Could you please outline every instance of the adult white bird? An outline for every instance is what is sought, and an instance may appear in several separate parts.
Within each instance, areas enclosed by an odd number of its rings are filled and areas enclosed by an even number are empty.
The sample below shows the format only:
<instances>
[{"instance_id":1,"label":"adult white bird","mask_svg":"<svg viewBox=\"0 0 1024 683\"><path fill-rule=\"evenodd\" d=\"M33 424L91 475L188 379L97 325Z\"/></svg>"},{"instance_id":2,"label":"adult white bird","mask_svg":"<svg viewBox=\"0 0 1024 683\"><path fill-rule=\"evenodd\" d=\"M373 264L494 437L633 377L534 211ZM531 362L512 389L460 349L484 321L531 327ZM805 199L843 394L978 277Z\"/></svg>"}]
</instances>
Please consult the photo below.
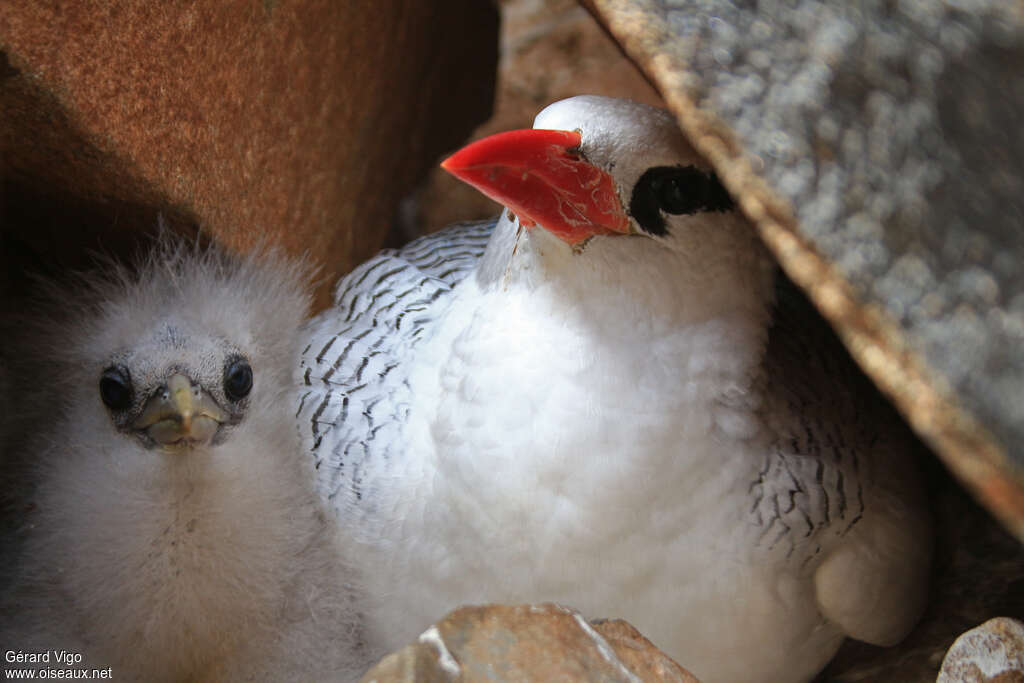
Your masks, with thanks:
<instances>
[{"instance_id":1,"label":"adult white bird","mask_svg":"<svg viewBox=\"0 0 1024 683\"><path fill-rule=\"evenodd\" d=\"M300 451L295 429L293 372L301 347L298 331L308 310L303 268L271 252L244 258L164 245L134 275L123 269L81 281L78 291L54 292L68 301L64 314L41 328L30 348L37 373L17 390L45 410L33 416L34 438L6 464L4 489L19 492L19 531L6 559L11 574L0 598L0 638L7 668L110 669L115 681L353 680L364 668L344 553L331 516L317 496L312 464Z\"/></svg>"},{"instance_id":2,"label":"adult white bird","mask_svg":"<svg viewBox=\"0 0 1024 683\"><path fill-rule=\"evenodd\" d=\"M442 164L508 207L496 224L466 224L379 255L339 282L334 307L312 321L302 364L299 417L307 448L315 457L323 493L355 532L367 588L368 641L383 650L401 645L444 613L462 603L560 601L595 616L626 618L706 683L805 682L824 666L845 636L891 645L907 634L924 607L929 565L929 520L901 432L870 393L858 401L850 361L837 358L828 329L807 329L787 295L776 300L773 263L715 175L684 140L668 112L624 100L585 96L557 102L539 113L533 130L507 132L472 144Z\"/></svg>"}]
</instances>

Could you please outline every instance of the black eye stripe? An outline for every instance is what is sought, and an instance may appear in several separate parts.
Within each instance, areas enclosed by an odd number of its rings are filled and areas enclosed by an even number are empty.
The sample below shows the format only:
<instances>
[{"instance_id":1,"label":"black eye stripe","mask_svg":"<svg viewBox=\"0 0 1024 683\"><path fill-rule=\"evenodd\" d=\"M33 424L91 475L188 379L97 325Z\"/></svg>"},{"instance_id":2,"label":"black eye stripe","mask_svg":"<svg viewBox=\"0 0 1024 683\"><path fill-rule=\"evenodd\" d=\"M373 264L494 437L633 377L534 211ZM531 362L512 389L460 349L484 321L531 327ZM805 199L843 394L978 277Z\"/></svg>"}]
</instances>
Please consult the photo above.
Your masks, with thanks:
<instances>
[{"instance_id":1,"label":"black eye stripe","mask_svg":"<svg viewBox=\"0 0 1024 683\"><path fill-rule=\"evenodd\" d=\"M674 215L689 215L707 211L725 212L734 209L734 203L714 172L705 172L693 166L654 167L647 170L640 178L634 187L630 203L630 213L640 226L650 234L665 235L666 227L663 212Z\"/></svg>"}]
</instances>

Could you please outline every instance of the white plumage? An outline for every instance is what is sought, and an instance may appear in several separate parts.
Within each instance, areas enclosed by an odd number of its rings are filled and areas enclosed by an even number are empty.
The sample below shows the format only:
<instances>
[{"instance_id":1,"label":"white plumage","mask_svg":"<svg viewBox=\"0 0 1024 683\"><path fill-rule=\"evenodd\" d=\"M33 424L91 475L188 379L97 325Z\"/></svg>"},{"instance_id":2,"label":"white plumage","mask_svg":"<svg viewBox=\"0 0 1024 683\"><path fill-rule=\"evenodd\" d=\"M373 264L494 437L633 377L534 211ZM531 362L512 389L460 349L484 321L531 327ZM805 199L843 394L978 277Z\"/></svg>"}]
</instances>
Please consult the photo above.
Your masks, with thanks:
<instances>
[{"instance_id":1,"label":"white plumage","mask_svg":"<svg viewBox=\"0 0 1024 683\"><path fill-rule=\"evenodd\" d=\"M353 534L367 587L367 638L380 651L402 645L447 611L462 603L560 601L594 616L626 618L706 683L808 680L828 661L845 635L885 645L902 639L924 607L929 559L929 523L901 433L874 405L851 391L853 371L834 355L829 332L804 328L787 293L776 300L773 267L759 240L664 111L625 101L583 96L554 104L539 115L534 128L568 131L550 172L564 183L587 163L601 172L575 189L593 193L601 173L610 175L619 211L607 224L591 225L556 192L553 207L531 215L532 190L496 223L459 226L370 260L338 284L336 305L310 323L301 372L300 423L326 495ZM466 161L484 184L532 182L534 170L501 172Z\"/></svg>"},{"instance_id":2,"label":"white plumage","mask_svg":"<svg viewBox=\"0 0 1024 683\"><path fill-rule=\"evenodd\" d=\"M366 667L357 650L358 632L347 571L335 525L316 496L311 462L300 454L295 431L292 374L301 346L297 332L308 310L303 269L271 251L243 259L164 245L134 274L121 269L54 294L66 300L62 317L42 325L29 346L32 360L18 359L34 372L17 390L35 396L25 422L33 429L27 445L8 455L6 489L18 491L18 530L1 602L4 616L0 636L3 649L28 653L65 650L82 654L81 668L111 668L116 681L351 680Z\"/></svg>"}]
</instances>

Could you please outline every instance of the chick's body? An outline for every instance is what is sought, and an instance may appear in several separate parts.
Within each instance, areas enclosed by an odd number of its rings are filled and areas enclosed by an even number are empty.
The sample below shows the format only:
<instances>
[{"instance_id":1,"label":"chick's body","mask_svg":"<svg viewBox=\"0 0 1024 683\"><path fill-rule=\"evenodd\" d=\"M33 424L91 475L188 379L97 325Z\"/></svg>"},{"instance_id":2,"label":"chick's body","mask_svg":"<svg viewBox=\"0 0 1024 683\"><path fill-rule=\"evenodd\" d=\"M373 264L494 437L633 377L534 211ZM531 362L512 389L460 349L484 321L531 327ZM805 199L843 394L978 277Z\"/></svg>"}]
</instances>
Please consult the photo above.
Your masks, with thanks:
<instances>
[{"instance_id":1,"label":"chick's body","mask_svg":"<svg viewBox=\"0 0 1024 683\"><path fill-rule=\"evenodd\" d=\"M299 350L297 332L307 308L301 269L272 254L240 259L164 247L135 276L124 273L88 283L63 324L44 326L34 352L51 381L39 381L47 411L33 417L34 433L28 453L19 454L24 480L11 483L27 490L12 581L1 600L8 615L0 635L4 648L24 651L67 650L83 654L83 668L111 668L117 680L293 680L311 675L327 680L352 680L363 665L356 653L357 634L340 542L315 495L312 468L297 451L290 384L291 366Z\"/></svg>"}]
</instances>

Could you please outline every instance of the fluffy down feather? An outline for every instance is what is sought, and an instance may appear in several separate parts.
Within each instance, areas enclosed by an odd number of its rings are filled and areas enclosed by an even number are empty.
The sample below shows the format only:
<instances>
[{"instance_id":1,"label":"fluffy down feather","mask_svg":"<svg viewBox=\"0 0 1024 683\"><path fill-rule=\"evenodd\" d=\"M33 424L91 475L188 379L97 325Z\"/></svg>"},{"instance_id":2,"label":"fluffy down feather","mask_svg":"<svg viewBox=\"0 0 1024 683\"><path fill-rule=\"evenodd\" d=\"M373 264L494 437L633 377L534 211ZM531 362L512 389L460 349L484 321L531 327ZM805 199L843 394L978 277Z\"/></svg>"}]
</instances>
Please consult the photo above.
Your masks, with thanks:
<instances>
[{"instance_id":1,"label":"fluffy down feather","mask_svg":"<svg viewBox=\"0 0 1024 683\"><path fill-rule=\"evenodd\" d=\"M31 434L6 456L4 489L19 492L12 505L17 532L4 540L11 562L0 602L5 617L0 633L3 650L34 652L66 650L83 654L82 668L111 668L116 680L352 680L365 666L357 652L358 631L337 530L317 500L311 464L298 453L290 377L300 344L297 332L308 310L307 269L270 249L245 258L172 244L165 238L138 270L110 266L101 275L81 277L73 287L48 286L50 297L62 301L56 313L30 321L15 392L26 397L23 424ZM157 443L131 424L174 372L188 377L228 415L211 441L185 448ZM113 365L127 371L133 393L125 409L109 408L101 398L100 378ZM225 367L239 357L252 366L252 391L236 402L224 390Z\"/></svg>"}]
</instances>

